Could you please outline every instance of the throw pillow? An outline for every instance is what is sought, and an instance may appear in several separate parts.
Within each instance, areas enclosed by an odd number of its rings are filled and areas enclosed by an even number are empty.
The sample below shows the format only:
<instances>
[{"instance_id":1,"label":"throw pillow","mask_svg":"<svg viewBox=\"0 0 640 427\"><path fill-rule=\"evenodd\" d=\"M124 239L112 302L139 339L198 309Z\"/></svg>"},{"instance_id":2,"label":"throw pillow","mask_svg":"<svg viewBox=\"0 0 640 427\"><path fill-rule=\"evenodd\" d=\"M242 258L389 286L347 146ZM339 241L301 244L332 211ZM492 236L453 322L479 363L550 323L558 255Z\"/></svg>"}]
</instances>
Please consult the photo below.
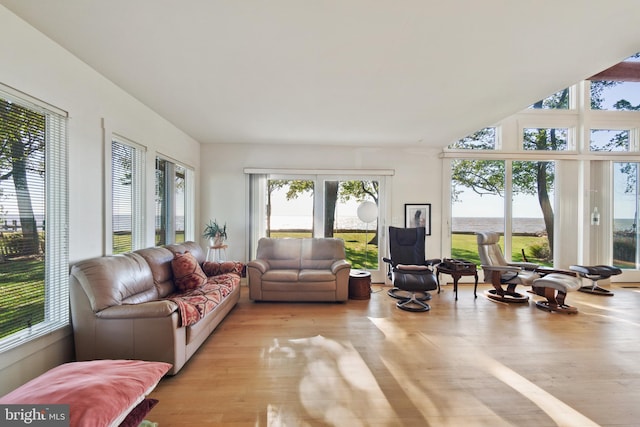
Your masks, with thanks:
<instances>
[{"instance_id":1,"label":"throw pillow","mask_svg":"<svg viewBox=\"0 0 640 427\"><path fill-rule=\"evenodd\" d=\"M236 261L227 261L221 262L204 261L202 268L206 275L210 277L213 276L232 273L235 274L242 275L244 266L244 264L240 262Z\"/></svg>"},{"instance_id":2,"label":"throw pillow","mask_svg":"<svg viewBox=\"0 0 640 427\"><path fill-rule=\"evenodd\" d=\"M171 263L174 277L174 283L179 290L184 291L195 289L205 284L207 280L207 277L200 266L196 258L189 251L185 251L185 253L176 253Z\"/></svg>"},{"instance_id":3,"label":"throw pillow","mask_svg":"<svg viewBox=\"0 0 640 427\"><path fill-rule=\"evenodd\" d=\"M142 405L139 409L135 409L154 389L160 380L171 368L171 364L162 362L152 362L137 360L96 360L94 361L72 362L57 366L6 395L0 398L0 404L31 404L35 405L68 404L70 408L69 426L74 427L87 427L102 426L117 427L134 411L132 417L151 408L150 402Z\"/></svg>"}]
</instances>

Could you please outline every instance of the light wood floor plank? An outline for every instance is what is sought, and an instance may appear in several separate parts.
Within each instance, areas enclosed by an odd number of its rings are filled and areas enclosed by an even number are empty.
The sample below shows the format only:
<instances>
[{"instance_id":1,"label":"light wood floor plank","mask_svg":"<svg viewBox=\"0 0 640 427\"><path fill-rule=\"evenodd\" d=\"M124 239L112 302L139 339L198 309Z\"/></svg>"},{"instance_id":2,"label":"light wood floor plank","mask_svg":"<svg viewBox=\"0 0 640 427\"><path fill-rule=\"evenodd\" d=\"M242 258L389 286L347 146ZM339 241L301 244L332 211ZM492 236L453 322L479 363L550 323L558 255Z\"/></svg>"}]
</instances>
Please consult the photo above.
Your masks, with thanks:
<instances>
[{"instance_id":1,"label":"light wood floor plank","mask_svg":"<svg viewBox=\"0 0 640 427\"><path fill-rule=\"evenodd\" d=\"M181 426L576 426L638 426L640 409L640 289L616 284L609 286L616 294L609 298L577 292L569 293L568 302L578 307L580 313L571 316L537 310L533 294L528 305L509 305L492 302L481 295L486 286L479 286L479 297L474 300L472 286L461 284L457 303L450 285L444 286L441 294L434 293L427 314L400 311L382 286L374 285L371 300L350 300L344 304L322 303L255 303L248 300L248 289L243 287L241 301L178 375L163 379L151 396L161 401L147 417L162 427Z\"/></svg>"}]
</instances>

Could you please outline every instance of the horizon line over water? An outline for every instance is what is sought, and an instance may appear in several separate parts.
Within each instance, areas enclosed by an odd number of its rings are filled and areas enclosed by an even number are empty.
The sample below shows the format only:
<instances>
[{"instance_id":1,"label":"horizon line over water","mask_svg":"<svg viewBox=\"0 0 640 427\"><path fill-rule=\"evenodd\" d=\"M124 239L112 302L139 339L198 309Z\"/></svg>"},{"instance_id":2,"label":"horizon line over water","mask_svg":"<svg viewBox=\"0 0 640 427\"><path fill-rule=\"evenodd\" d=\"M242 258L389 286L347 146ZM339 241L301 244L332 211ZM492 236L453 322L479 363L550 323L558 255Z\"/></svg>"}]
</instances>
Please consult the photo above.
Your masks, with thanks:
<instances>
[{"instance_id":1,"label":"horizon line over water","mask_svg":"<svg viewBox=\"0 0 640 427\"><path fill-rule=\"evenodd\" d=\"M452 220L452 233L472 233L481 230L504 230L504 218L498 217L454 217ZM271 216L271 230L285 230L312 229L312 219L307 216ZM512 222L513 226L513 232L517 233L532 234L545 233L546 230L543 218L514 218ZM376 226L372 223L368 225L355 216L344 217L336 218L336 229L341 230L371 230ZM624 231L633 229L634 220L630 219L614 219L614 231ZM432 222L431 226L432 228L439 226Z\"/></svg>"},{"instance_id":2,"label":"horizon line over water","mask_svg":"<svg viewBox=\"0 0 640 427\"><path fill-rule=\"evenodd\" d=\"M504 228L504 219L493 217L457 217L452 219L452 232L473 232L483 229L500 230ZM278 230L311 229L313 225L311 216L271 216L271 230ZM523 233L539 233L545 231L544 222L542 218L516 218L513 220L514 232ZM367 225L356 216L348 216L344 217L336 218L336 229L357 230L367 230ZM368 224L368 229L371 230L376 226L373 224ZM431 227L437 226L432 222Z\"/></svg>"}]
</instances>

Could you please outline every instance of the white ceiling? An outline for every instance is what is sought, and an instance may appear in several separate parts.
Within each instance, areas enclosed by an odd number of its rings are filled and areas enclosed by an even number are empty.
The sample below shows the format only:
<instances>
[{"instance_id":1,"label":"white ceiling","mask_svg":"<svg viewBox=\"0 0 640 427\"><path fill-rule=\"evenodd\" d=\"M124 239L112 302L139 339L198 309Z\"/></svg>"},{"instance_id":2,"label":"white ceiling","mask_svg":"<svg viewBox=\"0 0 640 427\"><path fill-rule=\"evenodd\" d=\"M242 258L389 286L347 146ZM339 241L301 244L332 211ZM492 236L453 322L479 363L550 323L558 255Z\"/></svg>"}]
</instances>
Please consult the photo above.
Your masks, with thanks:
<instances>
[{"instance_id":1,"label":"white ceiling","mask_svg":"<svg viewBox=\"0 0 640 427\"><path fill-rule=\"evenodd\" d=\"M640 51L640 0L589 1L579 0L281 0L0 0L5 6L201 143L251 143L336 144L441 146L498 121L559 90L588 77Z\"/></svg>"}]
</instances>

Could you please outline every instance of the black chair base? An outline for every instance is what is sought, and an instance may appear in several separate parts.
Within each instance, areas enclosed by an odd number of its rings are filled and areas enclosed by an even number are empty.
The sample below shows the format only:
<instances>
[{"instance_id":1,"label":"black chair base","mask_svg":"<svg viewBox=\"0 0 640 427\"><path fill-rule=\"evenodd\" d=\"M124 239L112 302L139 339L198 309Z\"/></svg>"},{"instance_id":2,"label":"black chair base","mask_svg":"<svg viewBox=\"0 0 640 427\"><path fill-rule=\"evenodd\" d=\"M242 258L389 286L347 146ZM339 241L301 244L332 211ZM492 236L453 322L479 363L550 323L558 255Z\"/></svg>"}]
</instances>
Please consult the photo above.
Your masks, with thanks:
<instances>
[{"instance_id":1,"label":"black chair base","mask_svg":"<svg viewBox=\"0 0 640 427\"><path fill-rule=\"evenodd\" d=\"M588 293L596 295L605 296L613 296L614 294L613 292L596 285L591 285L593 286L584 286L578 289L581 292Z\"/></svg>"},{"instance_id":2,"label":"black chair base","mask_svg":"<svg viewBox=\"0 0 640 427\"><path fill-rule=\"evenodd\" d=\"M397 287L393 287L387 291L388 295L393 298L403 300L407 300L412 298L412 292L410 291L403 290ZM419 301L429 301L432 297L430 293L425 291L426 292L419 292L419 295L415 295L415 299Z\"/></svg>"},{"instance_id":3,"label":"black chair base","mask_svg":"<svg viewBox=\"0 0 640 427\"><path fill-rule=\"evenodd\" d=\"M588 279L592 281L592 285L583 286L578 289L579 291L596 295L605 296L614 296L613 292L612 292L597 285L598 281L610 278L612 276L621 274L622 270L614 266L600 265L593 266L571 265L570 270L576 271L579 275L581 277Z\"/></svg>"},{"instance_id":4,"label":"black chair base","mask_svg":"<svg viewBox=\"0 0 640 427\"><path fill-rule=\"evenodd\" d=\"M425 312L430 310L430 306L426 303L421 300L417 299L415 295L412 295L411 298L401 300L396 303L396 307L403 310L407 311L416 312Z\"/></svg>"},{"instance_id":5,"label":"black chair base","mask_svg":"<svg viewBox=\"0 0 640 427\"><path fill-rule=\"evenodd\" d=\"M509 303L524 303L528 301L529 297L520 293L511 291L504 291L502 295L495 289L485 290L485 296L493 301Z\"/></svg>"}]
</instances>

